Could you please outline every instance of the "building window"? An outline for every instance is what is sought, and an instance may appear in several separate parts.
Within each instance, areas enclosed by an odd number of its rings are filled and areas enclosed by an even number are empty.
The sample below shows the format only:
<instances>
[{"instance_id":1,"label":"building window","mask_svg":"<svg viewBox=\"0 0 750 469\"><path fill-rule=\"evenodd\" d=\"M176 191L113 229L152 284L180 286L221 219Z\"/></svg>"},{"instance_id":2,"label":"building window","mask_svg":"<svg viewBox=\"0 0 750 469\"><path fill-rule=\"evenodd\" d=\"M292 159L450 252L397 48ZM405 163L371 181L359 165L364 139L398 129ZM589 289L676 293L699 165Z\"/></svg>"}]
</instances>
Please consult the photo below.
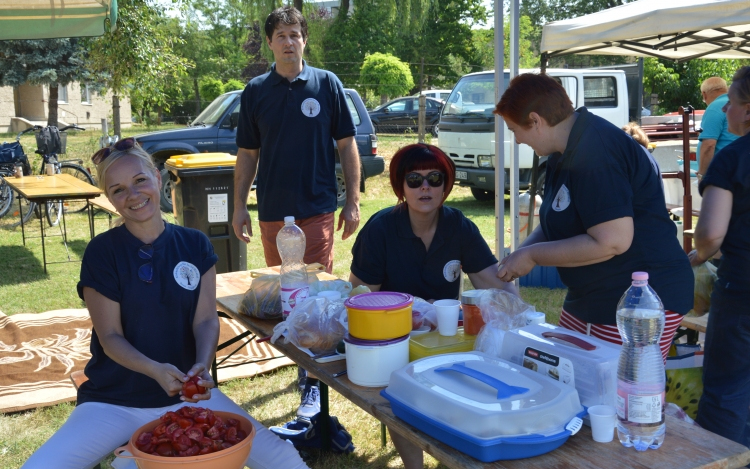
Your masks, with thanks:
<instances>
[{"instance_id":1,"label":"building window","mask_svg":"<svg viewBox=\"0 0 750 469\"><path fill-rule=\"evenodd\" d=\"M58 103L68 103L68 99L67 86L58 84Z\"/></svg>"},{"instance_id":2,"label":"building window","mask_svg":"<svg viewBox=\"0 0 750 469\"><path fill-rule=\"evenodd\" d=\"M88 85L82 84L81 85L81 103L90 104L91 104L91 93Z\"/></svg>"}]
</instances>

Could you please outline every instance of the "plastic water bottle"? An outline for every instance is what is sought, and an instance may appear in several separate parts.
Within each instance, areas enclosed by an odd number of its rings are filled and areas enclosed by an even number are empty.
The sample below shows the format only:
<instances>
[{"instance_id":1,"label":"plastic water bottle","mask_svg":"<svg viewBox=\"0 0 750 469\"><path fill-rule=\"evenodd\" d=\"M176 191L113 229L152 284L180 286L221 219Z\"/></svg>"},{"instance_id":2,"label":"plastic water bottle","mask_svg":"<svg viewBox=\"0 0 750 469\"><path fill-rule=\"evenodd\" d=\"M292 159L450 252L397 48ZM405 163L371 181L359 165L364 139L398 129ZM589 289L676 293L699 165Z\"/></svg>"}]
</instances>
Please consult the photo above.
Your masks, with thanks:
<instances>
[{"instance_id":1,"label":"plastic water bottle","mask_svg":"<svg viewBox=\"0 0 750 469\"><path fill-rule=\"evenodd\" d=\"M658 448L662 445L665 435L665 369L659 343L665 325L665 316L663 304L656 293L648 284L648 273L635 271L632 275L632 284L622 297L617 307L617 326L623 342L618 365L617 406L618 421L617 430L619 440L626 447L634 447L639 451Z\"/></svg>"},{"instance_id":2,"label":"plastic water bottle","mask_svg":"<svg viewBox=\"0 0 750 469\"><path fill-rule=\"evenodd\" d=\"M277 246L282 262L280 270L280 292L283 317L287 317L296 304L307 298L309 293L307 270L303 259L306 246L306 240L304 232L294 224L294 216L288 216L283 219L285 224L279 232L276 239Z\"/></svg>"}]
</instances>

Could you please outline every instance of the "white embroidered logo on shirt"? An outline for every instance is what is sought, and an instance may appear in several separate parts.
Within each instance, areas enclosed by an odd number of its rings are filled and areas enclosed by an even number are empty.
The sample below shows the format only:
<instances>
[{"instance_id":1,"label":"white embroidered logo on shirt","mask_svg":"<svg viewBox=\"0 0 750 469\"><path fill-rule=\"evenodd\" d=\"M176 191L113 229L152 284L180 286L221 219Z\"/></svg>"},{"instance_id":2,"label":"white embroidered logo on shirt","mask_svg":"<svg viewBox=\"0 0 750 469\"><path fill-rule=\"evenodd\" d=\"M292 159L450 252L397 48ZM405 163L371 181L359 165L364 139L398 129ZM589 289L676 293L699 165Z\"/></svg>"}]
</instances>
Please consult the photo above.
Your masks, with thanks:
<instances>
[{"instance_id":1,"label":"white embroidered logo on shirt","mask_svg":"<svg viewBox=\"0 0 750 469\"><path fill-rule=\"evenodd\" d=\"M459 277L461 269L461 265L459 260L452 260L445 264L443 271L444 278L449 282L455 282Z\"/></svg>"},{"instance_id":2,"label":"white embroidered logo on shirt","mask_svg":"<svg viewBox=\"0 0 750 469\"><path fill-rule=\"evenodd\" d=\"M302 102L301 109L304 115L308 117L316 117L320 112L320 104L316 99L312 98L308 98Z\"/></svg>"},{"instance_id":3,"label":"white embroidered logo on shirt","mask_svg":"<svg viewBox=\"0 0 750 469\"><path fill-rule=\"evenodd\" d=\"M570 204L570 194L568 188L563 184L554 199L552 205L552 209L558 212L565 210Z\"/></svg>"},{"instance_id":4,"label":"white embroidered logo on shirt","mask_svg":"<svg viewBox=\"0 0 750 469\"><path fill-rule=\"evenodd\" d=\"M176 265L173 271L173 275L176 282L182 287L187 290L194 290L198 287L200 279L199 271L197 267L190 263L182 261Z\"/></svg>"}]
</instances>

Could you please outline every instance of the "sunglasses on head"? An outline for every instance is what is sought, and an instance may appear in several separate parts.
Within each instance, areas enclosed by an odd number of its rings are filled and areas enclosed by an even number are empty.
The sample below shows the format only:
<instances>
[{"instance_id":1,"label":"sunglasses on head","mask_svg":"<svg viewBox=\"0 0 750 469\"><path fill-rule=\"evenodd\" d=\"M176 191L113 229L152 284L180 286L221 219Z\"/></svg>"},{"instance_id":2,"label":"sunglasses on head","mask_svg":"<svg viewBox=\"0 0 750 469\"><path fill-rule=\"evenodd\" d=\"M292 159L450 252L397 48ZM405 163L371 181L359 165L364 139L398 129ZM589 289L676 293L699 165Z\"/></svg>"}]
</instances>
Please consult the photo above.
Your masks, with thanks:
<instances>
[{"instance_id":1,"label":"sunglasses on head","mask_svg":"<svg viewBox=\"0 0 750 469\"><path fill-rule=\"evenodd\" d=\"M421 187L423 185L423 181L426 179L428 183L432 187L439 187L443 185L444 181L444 174L438 171L433 171L424 176L416 172L411 172L406 175L405 180L408 187L413 189Z\"/></svg>"},{"instance_id":2,"label":"sunglasses on head","mask_svg":"<svg viewBox=\"0 0 750 469\"><path fill-rule=\"evenodd\" d=\"M138 272L138 276L141 281L148 283L152 283L153 277L153 265L151 261L154 252L154 248L151 244L147 244L140 247L138 252L138 256L142 259L150 261L143 264L139 267Z\"/></svg>"},{"instance_id":3,"label":"sunglasses on head","mask_svg":"<svg viewBox=\"0 0 750 469\"><path fill-rule=\"evenodd\" d=\"M103 148L97 151L92 157L92 162L96 165L100 164L103 161L114 151L123 151L131 149L137 145L136 138L130 137L125 139L119 140L108 147Z\"/></svg>"}]
</instances>

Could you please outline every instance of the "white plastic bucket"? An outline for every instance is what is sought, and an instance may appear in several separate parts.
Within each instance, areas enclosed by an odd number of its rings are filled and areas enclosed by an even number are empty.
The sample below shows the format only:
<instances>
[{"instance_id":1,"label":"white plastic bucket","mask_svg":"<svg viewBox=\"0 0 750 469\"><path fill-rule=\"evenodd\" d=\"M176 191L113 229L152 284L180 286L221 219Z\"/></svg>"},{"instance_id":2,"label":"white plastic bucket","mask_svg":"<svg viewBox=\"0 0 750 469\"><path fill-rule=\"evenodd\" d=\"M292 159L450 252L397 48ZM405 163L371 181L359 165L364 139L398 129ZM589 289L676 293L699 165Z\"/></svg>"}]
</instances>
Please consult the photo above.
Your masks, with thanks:
<instances>
[{"instance_id":1,"label":"white plastic bucket","mask_svg":"<svg viewBox=\"0 0 750 469\"><path fill-rule=\"evenodd\" d=\"M390 376L392 372L407 365L409 361L409 334L402 337L388 340L368 341L347 336L344 340L346 349L347 376L352 383L367 387L377 387L389 385Z\"/></svg>"}]
</instances>

